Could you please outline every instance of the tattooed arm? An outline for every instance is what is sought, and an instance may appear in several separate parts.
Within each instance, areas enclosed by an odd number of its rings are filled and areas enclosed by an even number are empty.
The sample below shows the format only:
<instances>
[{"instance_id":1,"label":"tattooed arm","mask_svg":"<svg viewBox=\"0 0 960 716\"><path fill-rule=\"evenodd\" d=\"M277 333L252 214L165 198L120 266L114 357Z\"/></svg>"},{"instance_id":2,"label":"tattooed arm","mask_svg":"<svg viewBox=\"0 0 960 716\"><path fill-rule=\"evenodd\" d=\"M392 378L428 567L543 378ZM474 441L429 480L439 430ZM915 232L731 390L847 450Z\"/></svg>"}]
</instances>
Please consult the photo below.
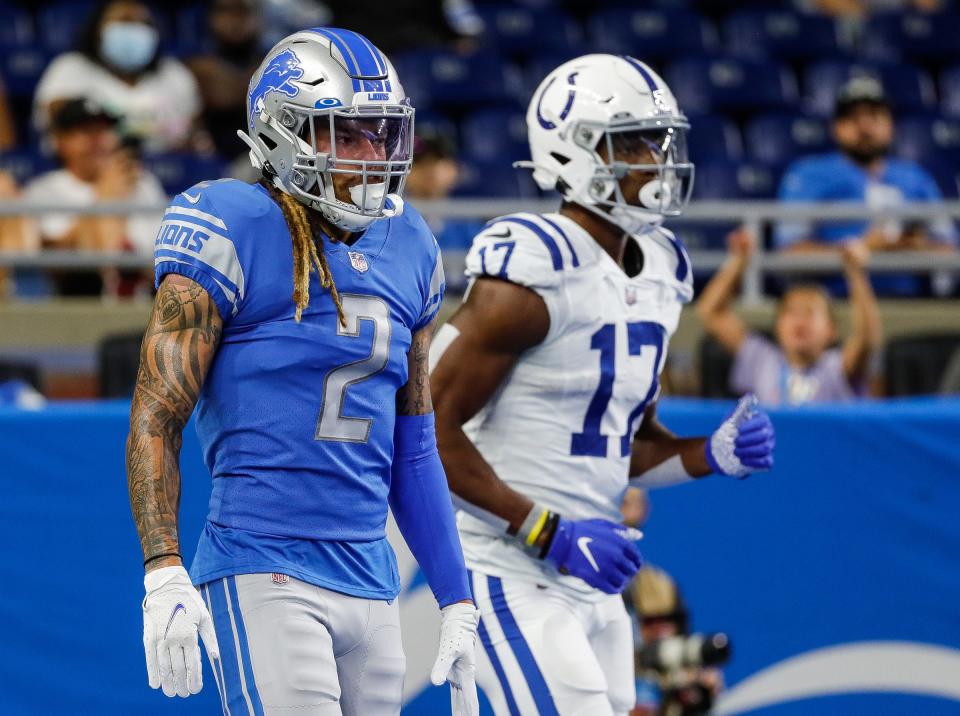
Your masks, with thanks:
<instances>
[{"instance_id":1,"label":"tattooed arm","mask_svg":"<svg viewBox=\"0 0 960 716\"><path fill-rule=\"evenodd\" d=\"M182 431L196 404L201 386L221 339L222 322L214 301L200 285L182 276L170 274L162 281L142 344L139 371L131 408L130 429L126 452L129 497L145 561L162 554L179 553L178 516L180 493L179 455L182 441ZM170 556L150 561L149 569L180 565L180 557Z\"/></svg>"},{"instance_id":2,"label":"tattooed arm","mask_svg":"<svg viewBox=\"0 0 960 716\"><path fill-rule=\"evenodd\" d=\"M396 403L397 415L423 415L433 411L430 384L428 361L430 346L434 330L435 321L413 334L411 346L408 352L408 382L397 392Z\"/></svg>"}]
</instances>

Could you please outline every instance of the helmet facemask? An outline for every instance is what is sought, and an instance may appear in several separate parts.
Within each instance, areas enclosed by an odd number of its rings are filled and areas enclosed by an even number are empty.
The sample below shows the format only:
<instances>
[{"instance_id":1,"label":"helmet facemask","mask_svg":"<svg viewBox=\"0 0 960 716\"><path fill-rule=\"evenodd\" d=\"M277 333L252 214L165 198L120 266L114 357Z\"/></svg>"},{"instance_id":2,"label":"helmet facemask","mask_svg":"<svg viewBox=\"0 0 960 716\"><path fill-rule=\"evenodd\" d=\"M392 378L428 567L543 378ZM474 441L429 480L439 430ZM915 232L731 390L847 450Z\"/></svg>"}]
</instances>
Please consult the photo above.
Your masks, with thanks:
<instances>
[{"instance_id":1,"label":"helmet facemask","mask_svg":"<svg viewBox=\"0 0 960 716\"><path fill-rule=\"evenodd\" d=\"M360 231L376 220L401 214L403 207L401 194L412 164L413 148L413 108L408 105L390 105L344 108L306 108L286 103L281 107L278 131L285 134L296 150L285 190L304 204L316 208L334 225L345 230ZM341 180L341 197L337 196L336 176L354 176L360 179L346 187ZM342 196L345 187L350 197Z\"/></svg>"},{"instance_id":2,"label":"helmet facemask","mask_svg":"<svg viewBox=\"0 0 960 716\"><path fill-rule=\"evenodd\" d=\"M687 123L683 118L629 120L603 125L584 122L574 129L574 141L594 153L595 168L584 192L589 199L588 208L600 213L630 234L638 233L646 226L660 224L664 217L679 216L688 202L693 186L694 166L688 159L686 140Z\"/></svg>"}]
</instances>

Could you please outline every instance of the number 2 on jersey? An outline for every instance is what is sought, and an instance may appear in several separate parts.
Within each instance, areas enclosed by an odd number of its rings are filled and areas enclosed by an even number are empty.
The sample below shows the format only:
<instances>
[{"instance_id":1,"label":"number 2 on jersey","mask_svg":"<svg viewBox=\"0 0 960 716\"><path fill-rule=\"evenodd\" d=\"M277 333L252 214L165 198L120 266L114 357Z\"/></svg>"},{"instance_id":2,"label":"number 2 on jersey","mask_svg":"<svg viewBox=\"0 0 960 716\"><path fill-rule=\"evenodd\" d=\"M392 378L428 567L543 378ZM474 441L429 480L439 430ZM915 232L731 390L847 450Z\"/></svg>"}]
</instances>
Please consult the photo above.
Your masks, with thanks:
<instances>
[{"instance_id":1,"label":"number 2 on jersey","mask_svg":"<svg viewBox=\"0 0 960 716\"><path fill-rule=\"evenodd\" d=\"M582 431L571 435L571 455L578 456L606 457L608 453L608 437L600 432L601 424L613 394L616 371L616 324L604 324L591 338L591 348L600 352L600 383L589 404ZM659 366L663 352L664 330L659 323L643 321L627 323L628 354L639 356L644 346L651 346L656 349L651 385L643 401L632 410L627 420L626 431L620 438L620 452L623 457L629 455L634 423L644 410L656 393L659 380Z\"/></svg>"},{"instance_id":2,"label":"number 2 on jersey","mask_svg":"<svg viewBox=\"0 0 960 716\"><path fill-rule=\"evenodd\" d=\"M392 329L387 305L381 298L351 294L344 294L341 301L347 326L337 323L337 335L359 338L361 321L371 321L374 325L374 335L369 355L365 358L331 369L324 381L322 404L314 439L350 442L367 442L373 419L344 416L344 406L347 390L352 386L367 379L380 372L387 365Z\"/></svg>"}]
</instances>

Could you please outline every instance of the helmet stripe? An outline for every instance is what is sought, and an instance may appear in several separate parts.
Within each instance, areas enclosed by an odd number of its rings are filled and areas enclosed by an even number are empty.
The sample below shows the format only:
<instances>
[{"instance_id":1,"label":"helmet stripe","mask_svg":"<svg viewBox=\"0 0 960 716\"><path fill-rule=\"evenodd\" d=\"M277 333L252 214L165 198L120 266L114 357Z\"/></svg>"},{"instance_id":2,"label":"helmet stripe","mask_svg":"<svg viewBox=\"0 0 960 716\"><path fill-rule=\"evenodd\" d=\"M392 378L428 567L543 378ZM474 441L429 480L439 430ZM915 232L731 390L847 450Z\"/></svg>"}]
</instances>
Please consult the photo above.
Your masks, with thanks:
<instances>
[{"instance_id":1,"label":"helmet stripe","mask_svg":"<svg viewBox=\"0 0 960 716\"><path fill-rule=\"evenodd\" d=\"M348 66L348 73L355 79L382 79L386 74L386 67L379 54L368 40L360 35L351 31L337 28L315 28L314 31L324 36L336 45Z\"/></svg>"},{"instance_id":2,"label":"helmet stripe","mask_svg":"<svg viewBox=\"0 0 960 716\"><path fill-rule=\"evenodd\" d=\"M659 89L653 77L641 63L633 58L628 56L623 56L623 59L627 62L639 72L646 82L651 92L657 91Z\"/></svg>"}]
</instances>

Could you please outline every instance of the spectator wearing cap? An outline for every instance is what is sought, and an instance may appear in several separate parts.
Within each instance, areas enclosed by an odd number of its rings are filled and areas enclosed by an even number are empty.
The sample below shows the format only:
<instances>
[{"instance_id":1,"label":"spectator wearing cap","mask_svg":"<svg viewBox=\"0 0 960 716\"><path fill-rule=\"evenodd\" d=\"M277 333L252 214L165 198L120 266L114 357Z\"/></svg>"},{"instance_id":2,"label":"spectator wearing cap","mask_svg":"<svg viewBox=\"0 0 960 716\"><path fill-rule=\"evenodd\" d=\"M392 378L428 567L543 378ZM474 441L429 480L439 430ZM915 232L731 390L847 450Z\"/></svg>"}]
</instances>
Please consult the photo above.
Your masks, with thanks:
<instances>
[{"instance_id":1,"label":"spectator wearing cap","mask_svg":"<svg viewBox=\"0 0 960 716\"><path fill-rule=\"evenodd\" d=\"M208 50L187 60L187 65L198 82L203 104L203 120L219 155L228 160L242 155L243 162L247 163L247 148L237 137L238 118L244 115L249 81L262 59L262 46L263 20L257 0L215 0L209 10L208 26L211 45Z\"/></svg>"},{"instance_id":2,"label":"spectator wearing cap","mask_svg":"<svg viewBox=\"0 0 960 716\"><path fill-rule=\"evenodd\" d=\"M894 122L889 104L879 82L869 77L859 77L851 80L839 90L831 130L839 151L800 159L790 166L781 181L778 198L785 202L858 202L877 210L895 208L911 202L933 202L942 200L941 192L932 176L915 162L889 157L894 137ZM838 251L846 241L861 239L871 251L954 251L957 240L955 228L949 220L920 223L916 222L849 220L812 223L804 222L783 223L777 226L774 237L776 247L790 252L813 252ZM918 276L888 274L872 278L879 295L906 297L921 295L925 285ZM832 281L827 284L833 294L843 294L843 282Z\"/></svg>"},{"instance_id":3,"label":"spectator wearing cap","mask_svg":"<svg viewBox=\"0 0 960 716\"><path fill-rule=\"evenodd\" d=\"M138 0L107 0L95 9L79 39L78 50L57 56L41 76L34 98L35 120L40 130L45 130L53 113L67 98L91 98L124 120L125 133L139 135L148 151L164 151L204 145L205 135L198 131L201 102L196 80L189 70L179 61L162 53L157 23L149 6Z\"/></svg>"},{"instance_id":4,"label":"spectator wearing cap","mask_svg":"<svg viewBox=\"0 0 960 716\"><path fill-rule=\"evenodd\" d=\"M74 99L63 103L51 120L51 138L62 168L42 174L25 187L24 197L29 200L48 203L54 201L65 207L82 209L100 202L127 202L158 205L165 202L166 197L158 179L143 169L133 148L122 142L117 130L117 119L103 107L92 100ZM146 257L151 256L159 216L138 214L127 216L85 216L51 213L40 217L39 230L45 246L78 250L111 252L131 250Z\"/></svg>"}]
</instances>

